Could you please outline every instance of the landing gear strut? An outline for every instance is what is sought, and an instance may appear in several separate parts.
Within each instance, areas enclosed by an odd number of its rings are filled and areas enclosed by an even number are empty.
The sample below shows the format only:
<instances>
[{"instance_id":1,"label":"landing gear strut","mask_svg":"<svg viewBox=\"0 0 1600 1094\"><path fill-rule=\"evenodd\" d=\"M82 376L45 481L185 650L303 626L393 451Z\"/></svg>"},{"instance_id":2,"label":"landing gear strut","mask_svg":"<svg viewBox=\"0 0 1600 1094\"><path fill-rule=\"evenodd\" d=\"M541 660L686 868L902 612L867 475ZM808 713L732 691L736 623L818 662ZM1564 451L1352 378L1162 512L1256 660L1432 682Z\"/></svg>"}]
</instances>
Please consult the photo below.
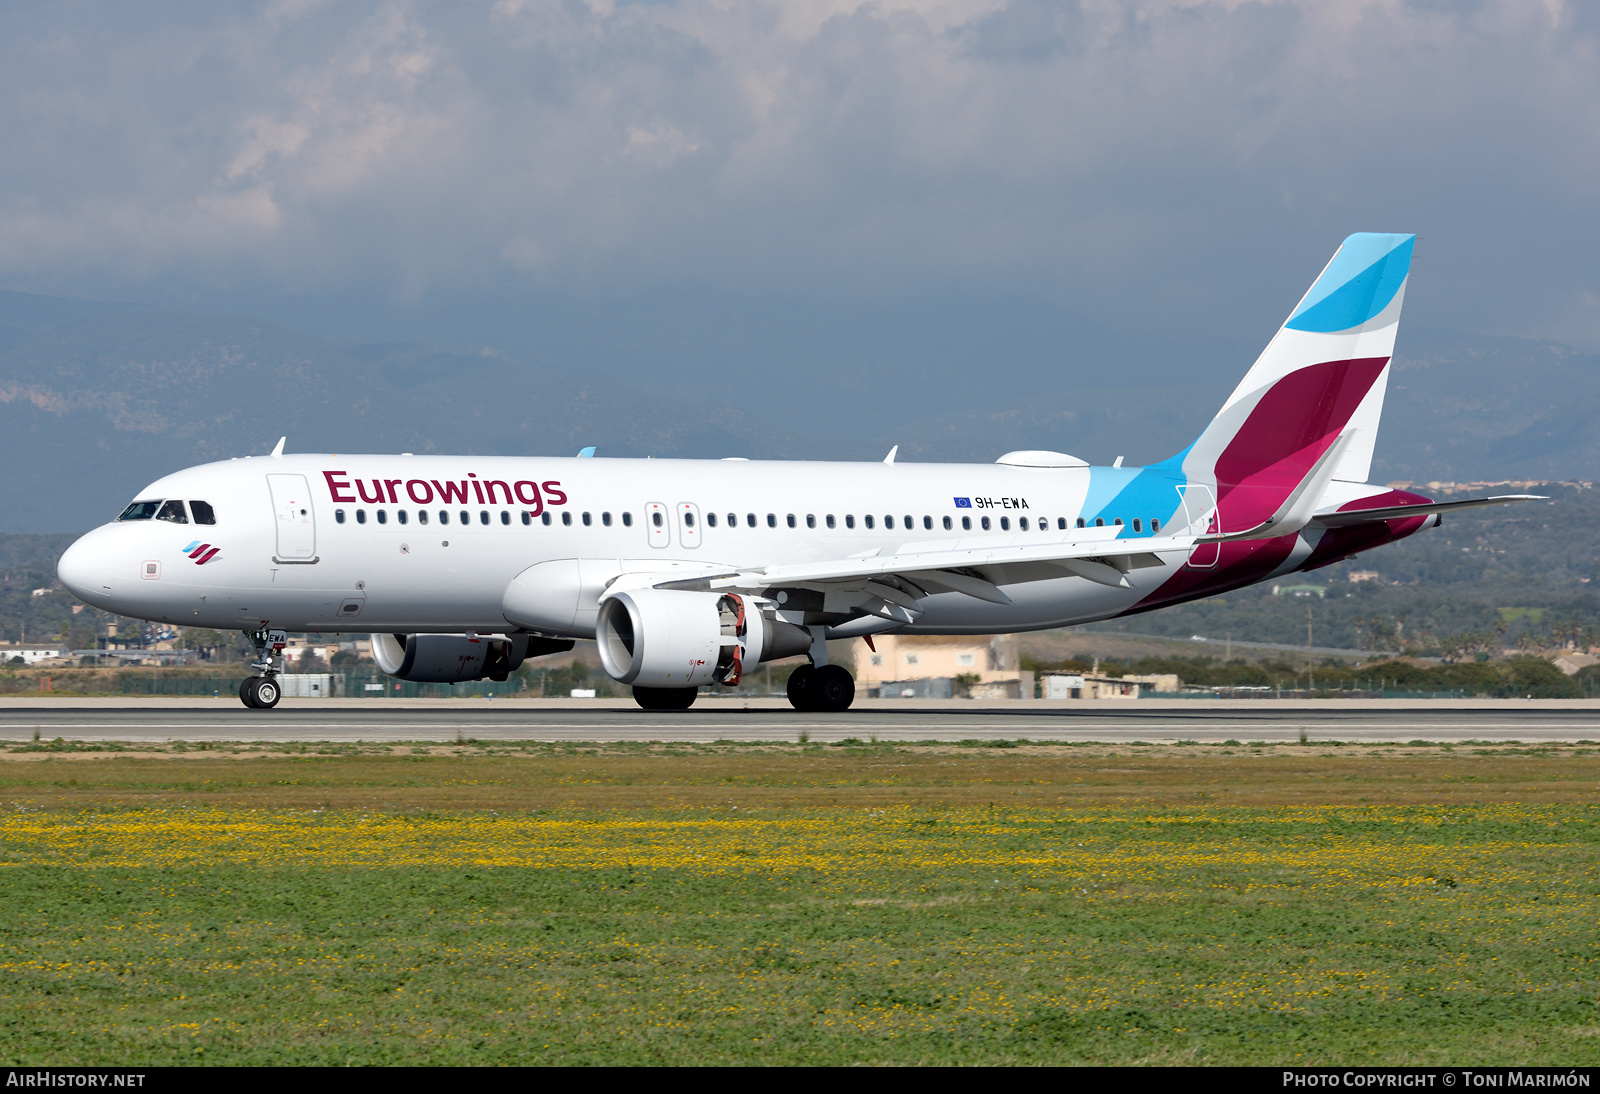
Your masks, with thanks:
<instances>
[{"instance_id":1,"label":"landing gear strut","mask_svg":"<svg viewBox=\"0 0 1600 1094\"><path fill-rule=\"evenodd\" d=\"M259 630L244 632L255 648L256 658L250 662L250 668L261 674L245 679L240 687L239 696L245 706L255 709L271 709L277 705L281 696L281 690L272 659L273 653L283 650L287 637L284 631Z\"/></svg>"}]
</instances>

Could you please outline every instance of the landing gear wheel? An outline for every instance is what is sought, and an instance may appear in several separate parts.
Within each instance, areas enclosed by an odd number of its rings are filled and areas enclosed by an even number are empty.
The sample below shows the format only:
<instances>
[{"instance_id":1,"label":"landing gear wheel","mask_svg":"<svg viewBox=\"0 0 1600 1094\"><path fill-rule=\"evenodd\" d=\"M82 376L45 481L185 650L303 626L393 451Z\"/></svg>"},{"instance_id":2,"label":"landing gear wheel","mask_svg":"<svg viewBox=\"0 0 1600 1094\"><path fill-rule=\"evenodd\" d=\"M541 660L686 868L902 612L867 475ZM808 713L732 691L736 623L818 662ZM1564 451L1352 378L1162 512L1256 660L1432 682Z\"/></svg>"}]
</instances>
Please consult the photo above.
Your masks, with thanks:
<instances>
[{"instance_id":1,"label":"landing gear wheel","mask_svg":"<svg viewBox=\"0 0 1600 1094\"><path fill-rule=\"evenodd\" d=\"M654 711L678 711L690 709L698 694L698 688L671 688L636 686L632 689L635 700L642 709Z\"/></svg>"},{"instance_id":2,"label":"landing gear wheel","mask_svg":"<svg viewBox=\"0 0 1600 1094\"><path fill-rule=\"evenodd\" d=\"M827 665L815 670L809 686L811 709L820 712L838 713L847 710L853 702L855 691L854 679L848 671L837 665Z\"/></svg>"},{"instance_id":3,"label":"landing gear wheel","mask_svg":"<svg viewBox=\"0 0 1600 1094\"><path fill-rule=\"evenodd\" d=\"M271 709L277 705L281 696L281 690L275 678L271 677L261 677L258 681L254 690L255 706L262 709ZM853 697L853 682L851 692Z\"/></svg>"},{"instance_id":4,"label":"landing gear wheel","mask_svg":"<svg viewBox=\"0 0 1600 1094\"><path fill-rule=\"evenodd\" d=\"M257 705L255 698L255 687L260 681L261 677L250 677L242 681L239 690L239 697L245 706L254 709Z\"/></svg>"},{"instance_id":5,"label":"landing gear wheel","mask_svg":"<svg viewBox=\"0 0 1600 1094\"><path fill-rule=\"evenodd\" d=\"M787 683L787 695L793 707L798 711L809 712L817 708L813 705L816 670L810 665L802 665L793 670Z\"/></svg>"}]
</instances>

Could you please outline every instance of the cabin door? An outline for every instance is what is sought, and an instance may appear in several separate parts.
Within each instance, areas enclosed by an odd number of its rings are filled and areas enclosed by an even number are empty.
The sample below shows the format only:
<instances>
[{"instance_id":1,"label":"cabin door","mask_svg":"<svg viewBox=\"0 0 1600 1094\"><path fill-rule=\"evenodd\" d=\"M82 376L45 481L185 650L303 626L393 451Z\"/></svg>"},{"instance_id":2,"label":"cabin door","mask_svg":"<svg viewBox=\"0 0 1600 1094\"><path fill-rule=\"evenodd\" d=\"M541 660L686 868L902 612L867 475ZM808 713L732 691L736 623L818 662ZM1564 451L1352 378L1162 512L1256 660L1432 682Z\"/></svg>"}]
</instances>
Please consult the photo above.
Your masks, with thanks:
<instances>
[{"instance_id":1,"label":"cabin door","mask_svg":"<svg viewBox=\"0 0 1600 1094\"><path fill-rule=\"evenodd\" d=\"M305 476L298 474L268 474L267 478L274 511L276 528L276 559L284 561L312 561L316 551L314 517L310 493Z\"/></svg>"}]
</instances>

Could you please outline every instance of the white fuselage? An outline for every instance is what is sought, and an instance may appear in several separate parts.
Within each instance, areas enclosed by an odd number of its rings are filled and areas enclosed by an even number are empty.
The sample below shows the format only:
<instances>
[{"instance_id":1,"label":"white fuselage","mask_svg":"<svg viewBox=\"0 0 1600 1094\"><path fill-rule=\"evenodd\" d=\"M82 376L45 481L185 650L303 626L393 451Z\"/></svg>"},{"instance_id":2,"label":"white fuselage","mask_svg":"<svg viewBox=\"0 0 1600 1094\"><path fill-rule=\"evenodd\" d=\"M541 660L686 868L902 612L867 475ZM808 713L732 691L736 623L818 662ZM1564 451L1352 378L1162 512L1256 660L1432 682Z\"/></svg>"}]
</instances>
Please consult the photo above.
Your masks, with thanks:
<instances>
[{"instance_id":1,"label":"white fuselage","mask_svg":"<svg viewBox=\"0 0 1600 1094\"><path fill-rule=\"evenodd\" d=\"M501 632L515 628L502 605L510 584L529 567L558 560L592 560L599 574L717 571L878 554L913 547L1049 543L1085 519L1091 533L1133 542L1161 527L1186 524L1180 478L1168 484L1149 469L980 465L491 457L297 455L238 459L186 469L153 482L138 499L204 500L215 511L215 524L156 519L118 520L83 536L60 561L60 576L85 602L120 614L182 625L249 630L264 627L298 631ZM1051 627L1113 616L1135 605L1185 563L1181 554L1133 575L1132 587L1117 588L1075 577L1017 573L1007 606L955 593L930 596L910 633L980 633ZM580 612L569 630L573 637L592 636L593 612ZM1309 550L1303 543L1274 572L1292 570Z\"/></svg>"}]
</instances>

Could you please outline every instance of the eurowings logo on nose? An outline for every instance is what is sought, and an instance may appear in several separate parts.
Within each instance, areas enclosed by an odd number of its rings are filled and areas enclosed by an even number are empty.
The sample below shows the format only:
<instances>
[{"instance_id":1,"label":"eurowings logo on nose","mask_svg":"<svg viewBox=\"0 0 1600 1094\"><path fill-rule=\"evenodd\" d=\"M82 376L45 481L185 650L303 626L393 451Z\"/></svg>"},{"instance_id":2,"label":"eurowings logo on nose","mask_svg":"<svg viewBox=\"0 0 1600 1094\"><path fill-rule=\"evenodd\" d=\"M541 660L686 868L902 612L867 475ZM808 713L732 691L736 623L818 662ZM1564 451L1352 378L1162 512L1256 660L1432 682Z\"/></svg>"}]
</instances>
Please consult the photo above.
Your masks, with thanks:
<instances>
[{"instance_id":1,"label":"eurowings logo on nose","mask_svg":"<svg viewBox=\"0 0 1600 1094\"><path fill-rule=\"evenodd\" d=\"M220 547L197 541L193 541L181 550L195 561L196 565L203 565L213 559L220 552Z\"/></svg>"}]
</instances>

